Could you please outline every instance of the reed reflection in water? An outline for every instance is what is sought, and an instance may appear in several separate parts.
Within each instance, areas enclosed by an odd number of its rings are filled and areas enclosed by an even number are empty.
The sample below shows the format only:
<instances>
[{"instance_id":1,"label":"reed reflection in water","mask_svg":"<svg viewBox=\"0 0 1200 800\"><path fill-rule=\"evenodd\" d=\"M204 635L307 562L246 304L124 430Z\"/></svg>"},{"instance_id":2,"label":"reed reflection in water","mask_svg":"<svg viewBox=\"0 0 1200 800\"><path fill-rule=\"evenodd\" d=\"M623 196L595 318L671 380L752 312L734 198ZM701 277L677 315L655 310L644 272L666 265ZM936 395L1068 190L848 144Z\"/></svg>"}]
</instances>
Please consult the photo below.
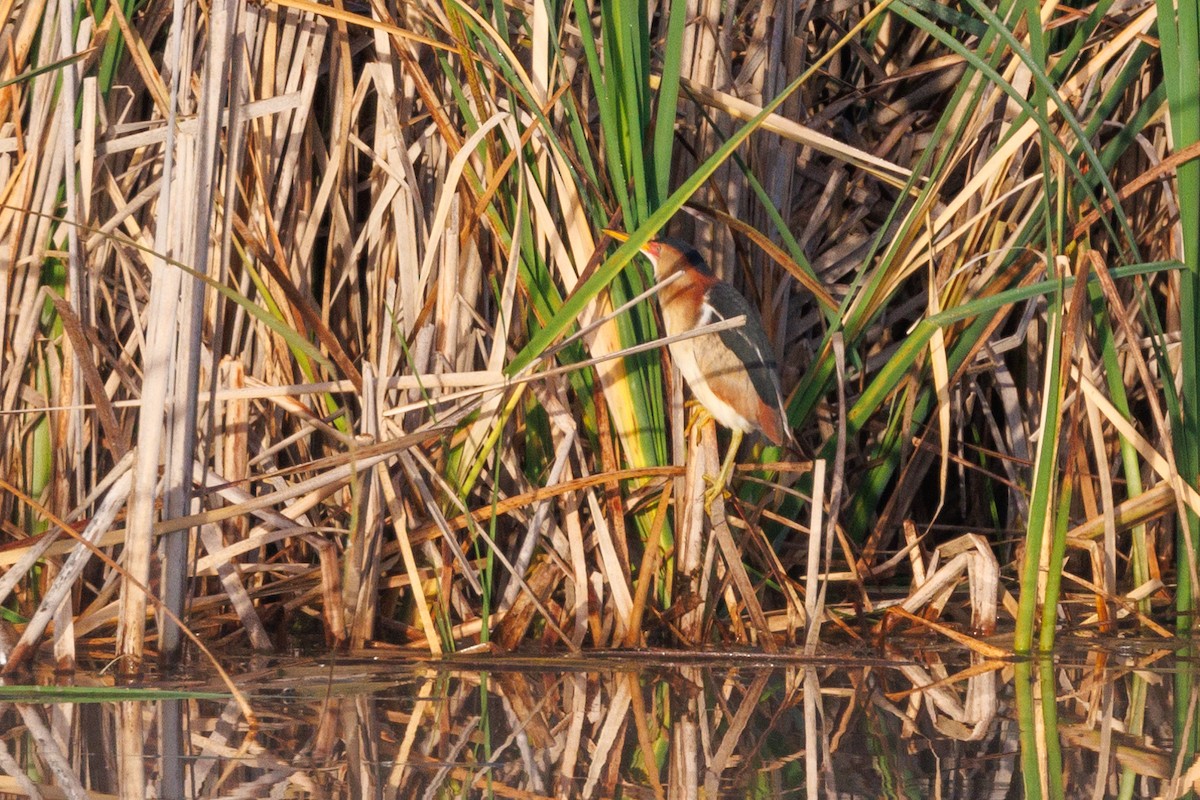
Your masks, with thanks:
<instances>
[{"instance_id":1,"label":"reed reflection in water","mask_svg":"<svg viewBox=\"0 0 1200 800\"><path fill-rule=\"evenodd\" d=\"M184 692L165 700L149 699L146 691L111 687L100 702L66 694L48 703L9 687L0 706L0 792L43 797L143 797L598 798L887 797L1004 798L1018 785L1041 796L1178 796L1187 780L1173 780L1171 680L1161 681L1155 669L1172 667L1171 653L1147 651L1138 657L1086 652L1074 665L1001 662L961 653L933 653L854 661L817 661L752 655L602 654L583 659L511 657L422 664L381 660L279 661L244 663L237 677L258 719L251 726L235 701L220 698L218 683L162 682L154 689Z\"/></svg>"}]
</instances>

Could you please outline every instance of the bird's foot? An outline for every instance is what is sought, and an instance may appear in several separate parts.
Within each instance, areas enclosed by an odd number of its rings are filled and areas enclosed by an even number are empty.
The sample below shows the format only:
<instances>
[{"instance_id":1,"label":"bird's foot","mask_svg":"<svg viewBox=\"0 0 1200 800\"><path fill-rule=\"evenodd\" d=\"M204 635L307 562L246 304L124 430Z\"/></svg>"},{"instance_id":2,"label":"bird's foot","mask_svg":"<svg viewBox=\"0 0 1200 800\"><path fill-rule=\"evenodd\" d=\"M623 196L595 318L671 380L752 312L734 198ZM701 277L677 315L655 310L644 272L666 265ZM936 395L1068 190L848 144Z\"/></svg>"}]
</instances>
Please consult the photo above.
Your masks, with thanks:
<instances>
[{"instance_id":1,"label":"bird's foot","mask_svg":"<svg viewBox=\"0 0 1200 800\"><path fill-rule=\"evenodd\" d=\"M711 516L713 503L719 498L723 497L728 489L726 481L706 475L704 479L708 485L704 492L704 508L706 516Z\"/></svg>"},{"instance_id":2,"label":"bird's foot","mask_svg":"<svg viewBox=\"0 0 1200 800\"><path fill-rule=\"evenodd\" d=\"M705 481L711 485L705 492L705 514L711 516L711 508L716 499L722 496L729 487L730 479L738 449L742 438L741 432L735 430L729 450L724 460L720 471L716 478L705 476Z\"/></svg>"},{"instance_id":3,"label":"bird's foot","mask_svg":"<svg viewBox=\"0 0 1200 800\"><path fill-rule=\"evenodd\" d=\"M712 418L709 412L697 401L691 400L684 404L687 417L687 422L685 426L685 440L690 439L692 432L696 427L704 424Z\"/></svg>"}]
</instances>

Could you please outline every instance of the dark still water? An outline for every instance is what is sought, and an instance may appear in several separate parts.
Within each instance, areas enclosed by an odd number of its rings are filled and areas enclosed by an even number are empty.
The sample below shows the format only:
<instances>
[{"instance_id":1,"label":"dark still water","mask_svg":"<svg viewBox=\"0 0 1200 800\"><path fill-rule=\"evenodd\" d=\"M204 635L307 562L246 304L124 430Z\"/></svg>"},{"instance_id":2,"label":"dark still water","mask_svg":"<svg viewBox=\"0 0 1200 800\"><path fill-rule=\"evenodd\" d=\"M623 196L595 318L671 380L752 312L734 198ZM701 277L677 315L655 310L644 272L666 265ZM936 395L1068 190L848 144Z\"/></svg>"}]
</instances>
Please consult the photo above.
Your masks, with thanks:
<instances>
[{"instance_id":1,"label":"dark still water","mask_svg":"<svg viewBox=\"0 0 1200 800\"><path fill-rule=\"evenodd\" d=\"M1194 752L1175 750L1176 730L1196 725L1194 662L1189 653L1135 646L1118 651L1085 651L1051 662L1016 662L945 650L837 660L736 653L608 653L574 657L472 657L434 663L394 658L248 659L227 665L241 698L209 672L121 687L102 673L77 673L69 684L33 679L0 689L0 795L84 798L326 798L827 798L1181 797L1200 773Z\"/></svg>"}]
</instances>

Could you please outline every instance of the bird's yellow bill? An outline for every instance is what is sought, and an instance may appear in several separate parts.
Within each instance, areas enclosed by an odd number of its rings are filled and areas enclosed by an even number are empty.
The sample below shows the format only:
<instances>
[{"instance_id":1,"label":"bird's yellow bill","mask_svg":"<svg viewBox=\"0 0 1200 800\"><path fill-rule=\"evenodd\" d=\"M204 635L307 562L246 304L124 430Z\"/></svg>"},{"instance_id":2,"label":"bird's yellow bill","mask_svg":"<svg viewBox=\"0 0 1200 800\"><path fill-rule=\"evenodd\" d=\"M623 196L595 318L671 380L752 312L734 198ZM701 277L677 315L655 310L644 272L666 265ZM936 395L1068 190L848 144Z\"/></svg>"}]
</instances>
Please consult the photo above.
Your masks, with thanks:
<instances>
[{"instance_id":1,"label":"bird's yellow bill","mask_svg":"<svg viewBox=\"0 0 1200 800\"><path fill-rule=\"evenodd\" d=\"M627 242L630 236L626 233L612 229L605 228L601 231L609 237L619 242Z\"/></svg>"}]
</instances>

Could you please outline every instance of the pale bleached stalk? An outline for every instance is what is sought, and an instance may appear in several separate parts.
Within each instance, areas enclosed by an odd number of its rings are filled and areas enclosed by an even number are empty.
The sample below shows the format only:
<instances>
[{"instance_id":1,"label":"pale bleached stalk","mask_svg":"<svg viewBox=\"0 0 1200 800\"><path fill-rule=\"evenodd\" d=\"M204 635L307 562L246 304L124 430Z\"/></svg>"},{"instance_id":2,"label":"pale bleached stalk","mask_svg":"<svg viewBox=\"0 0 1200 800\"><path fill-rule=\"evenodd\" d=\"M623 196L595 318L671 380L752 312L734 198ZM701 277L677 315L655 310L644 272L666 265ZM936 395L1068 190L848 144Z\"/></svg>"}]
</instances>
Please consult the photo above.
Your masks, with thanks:
<instances>
[{"instance_id":1,"label":"pale bleached stalk","mask_svg":"<svg viewBox=\"0 0 1200 800\"><path fill-rule=\"evenodd\" d=\"M806 560L805 599L805 613L808 624L806 635L806 651L814 649L819 636L823 614L823 610L820 606L821 592L819 582L820 560L823 549L824 527L825 475L827 466L825 459L819 459L814 462L812 486L811 516L809 526L809 536Z\"/></svg>"},{"instance_id":2,"label":"pale bleached stalk","mask_svg":"<svg viewBox=\"0 0 1200 800\"><path fill-rule=\"evenodd\" d=\"M124 661L122 668L135 673L140 669L144 648L147 600L142 587L149 585L158 472L165 437L164 420L169 410L171 386L177 353L176 344L182 274L157 255L151 262L152 282L150 302L146 313L148 330L143 358L144 371L136 456L130 497L124 557L124 566L133 580L122 583L117 649ZM167 123L168 135L164 150L154 251L161 254L179 253L173 205L187 190L177 190L174 182L177 147L176 120L180 84L187 74L183 53L190 53L191 29L187 27L183 0L175 0L168 58L171 72L171 94ZM187 154L187 147L179 146L179 155ZM188 40L189 47L182 46L182 40Z\"/></svg>"}]
</instances>

